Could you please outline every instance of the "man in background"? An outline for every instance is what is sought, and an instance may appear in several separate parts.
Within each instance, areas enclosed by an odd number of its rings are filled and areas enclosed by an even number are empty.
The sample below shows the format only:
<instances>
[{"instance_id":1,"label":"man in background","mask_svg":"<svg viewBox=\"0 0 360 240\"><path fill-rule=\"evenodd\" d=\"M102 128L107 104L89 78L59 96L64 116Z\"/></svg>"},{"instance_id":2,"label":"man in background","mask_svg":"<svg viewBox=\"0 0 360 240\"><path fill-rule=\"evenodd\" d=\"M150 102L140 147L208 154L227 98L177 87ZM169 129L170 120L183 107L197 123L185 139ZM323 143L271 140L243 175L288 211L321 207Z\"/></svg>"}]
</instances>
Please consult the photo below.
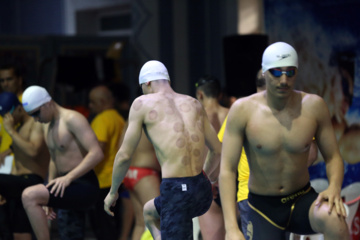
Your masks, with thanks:
<instances>
[{"instance_id":1,"label":"man in background","mask_svg":"<svg viewBox=\"0 0 360 240\"><path fill-rule=\"evenodd\" d=\"M27 188L23 191L22 198L23 204L30 221L31 225L38 240L50 240L50 236L47 218L54 219L55 215L51 208L62 209L86 210L92 207L97 201L99 192L99 186L98 181L93 169L103 158L103 154L95 135L86 118L81 114L75 111L63 108L54 101L46 90L39 86L30 86L24 91L23 98L23 104L25 111L37 121L41 122L45 135L45 140L51 156L49 171L49 181L47 185L39 184ZM44 207L49 210L46 213L43 209ZM72 237L76 238L76 232L74 232ZM65 230L71 232L72 229L68 228Z\"/></svg>"},{"instance_id":2,"label":"man in background","mask_svg":"<svg viewBox=\"0 0 360 240\"><path fill-rule=\"evenodd\" d=\"M220 128L228 113L229 109L224 107L219 104L219 98L221 87L219 80L213 76L207 75L203 75L198 81L195 85L196 87L196 97L200 102L203 106L211 123L217 133L220 129ZM219 240L224 239L225 235L225 230L223 216L221 206L220 196L218 190L218 184L217 182L213 185L213 189L217 192L208 211L204 214L198 217L202 238L205 240ZM220 168L217 168L214 174L218 175ZM207 153L207 148L205 148L204 155L204 160Z\"/></svg>"},{"instance_id":3,"label":"man in background","mask_svg":"<svg viewBox=\"0 0 360 240\"><path fill-rule=\"evenodd\" d=\"M103 85L93 87L89 94L89 108L91 113L96 115L90 124L98 140L100 146L104 154L104 158L94 169L99 181L100 189L100 193L95 207L90 210L90 219L95 235L98 240L117 240L119 233L119 215L115 218L111 217L103 211L103 202L111 187L111 183L114 159L118 150L120 138L125 124L123 117L118 112L115 108L115 100L109 88ZM119 209L115 212L119 213Z\"/></svg>"},{"instance_id":4,"label":"man in background","mask_svg":"<svg viewBox=\"0 0 360 240\"><path fill-rule=\"evenodd\" d=\"M41 124L34 121L34 119L27 114L15 94L8 92L4 92L0 94L0 113L3 118L3 126L12 140L12 150L14 154L14 169L13 174L0 174L0 198L8 204L10 208L10 215L9 220L14 239L19 240L30 240L32 236L32 231L31 226L21 201L21 196L22 192L26 187L38 184L44 183L45 179L47 175L50 157L48 150L45 143L43 130Z\"/></svg>"},{"instance_id":5,"label":"man in background","mask_svg":"<svg viewBox=\"0 0 360 240\"><path fill-rule=\"evenodd\" d=\"M6 60L0 64L0 83L1 91L11 92L17 96L21 103L24 82L23 76L20 65L15 61ZM8 133L5 130L2 123L3 119L0 115L0 163L4 161L5 158L13 153L10 147L12 143L12 140ZM0 205L0 235L5 239L3 240L11 239L11 234L8 218L8 214L7 205Z\"/></svg>"}]
</instances>

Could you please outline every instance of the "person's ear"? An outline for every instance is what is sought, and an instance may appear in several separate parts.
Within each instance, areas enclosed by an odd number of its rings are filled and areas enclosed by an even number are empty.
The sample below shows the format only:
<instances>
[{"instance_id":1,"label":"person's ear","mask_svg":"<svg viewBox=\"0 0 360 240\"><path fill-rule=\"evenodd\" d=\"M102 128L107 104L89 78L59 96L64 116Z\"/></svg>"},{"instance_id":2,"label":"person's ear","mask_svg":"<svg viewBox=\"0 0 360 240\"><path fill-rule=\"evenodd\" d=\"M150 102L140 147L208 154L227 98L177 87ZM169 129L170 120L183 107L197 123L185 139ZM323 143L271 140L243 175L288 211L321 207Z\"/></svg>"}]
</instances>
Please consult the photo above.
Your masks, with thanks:
<instances>
[{"instance_id":1,"label":"person's ear","mask_svg":"<svg viewBox=\"0 0 360 240\"><path fill-rule=\"evenodd\" d=\"M203 92L199 90L197 90L196 93L196 98L199 100L203 100L204 96Z\"/></svg>"},{"instance_id":2,"label":"person's ear","mask_svg":"<svg viewBox=\"0 0 360 240\"><path fill-rule=\"evenodd\" d=\"M14 112L20 113L22 108L21 104L19 104L19 105L15 107Z\"/></svg>"}]
</instances>

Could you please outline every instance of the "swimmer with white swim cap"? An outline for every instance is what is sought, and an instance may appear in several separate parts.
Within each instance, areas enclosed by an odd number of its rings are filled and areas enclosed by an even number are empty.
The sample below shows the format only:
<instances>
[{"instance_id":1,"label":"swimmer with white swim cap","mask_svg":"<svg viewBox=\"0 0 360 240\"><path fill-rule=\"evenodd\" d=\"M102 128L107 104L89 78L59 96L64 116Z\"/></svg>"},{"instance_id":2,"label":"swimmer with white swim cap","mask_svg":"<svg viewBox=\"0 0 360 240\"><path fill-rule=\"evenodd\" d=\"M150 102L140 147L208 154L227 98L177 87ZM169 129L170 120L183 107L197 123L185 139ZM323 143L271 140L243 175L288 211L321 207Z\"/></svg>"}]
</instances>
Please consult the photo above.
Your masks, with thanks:
<instances>
[{"instance_id":1,"label":"swimmer with white swim cap","mask_svg":"<svg viewBox=\"0 0 360 240\"><path fill-rule=\"evenodd\" d=\"M169 80L170 82L170 78L167 69L164 64L160 62L155 60L151 60L144 64L140 71L139 76L139 83L140 85L144 83L156 80Z\"/></svg>"},{"instance_id":2,"label":"swimmer with white swim cap","mask_svg":"<svg viewBox=\"0 0 360 240\"><path fill-rule=\"evenodd\" d=\"M224 135L219 182L226 229L226 238L231 239L270 239L285 239L285 231L303 234L323 233L326 239L340 240L349 238L348 228L345 221L346 212L341 199L341 189L344 173L344 164L339 152L327 105L321 97L294 89L298 66L298 58L295 49L287 43L277 42L267 47L263 53L262 62L262 70L266 83L266 91L254 94L237 100L230 109ZM250 169L248 203L249 207L247 232L243 233L237 227L235 206L234 202L236 189L235 185L239 161L242 147L245 147ZM330 184L326 190L318 194L310 185L310 178L308 170L308 157L310 153L310 146L314 136L325 160L327 176Z\"/></svg>"},{"instance_id":3,"label":"swimmer with white swim cap","mask_svg":"<svg viewBox=\"0 0 360 240\"><path fill-rule=\"evenodd\" d=\"M144 207L144 216L146 225L151 232L154 239L173 239L176 232L176 239L193 239L192 218L203 214L208 210L212 202L211 184L206 175L210 176L219 164L221 147L215 131L212 127L200 102L189 96L177 93L170 86L170 79L167 69L161 62L153 60L144 64L139 75L139 82L144 94L135 99L130 109L129 122L123 141L114 161L113 174L111 189L105 200L104 209L109 215L113 215L109 207L115 204L117 191L129 168L133 154L141 137L143 129L154 147L158 161L161 167L162 180L161 185L161 195L147 202ZM210 150L209 158L206 160L202 157L205 143Z\"/></svg>"},{"instance_id":4,"label":"swimmer with white swim cap","mask_svg":"<svg viewBox=\"0 0 360 240\"><path fill-rule=\"evenodd\" d=\"M33 112L35 109L48 102L52 99L51 97L45 88L38 86L33 85L35 86L33 86L28 87L25 92L24 90L23 97L23 106L26 112L29 113Z\"/></svg>"},{"instance_id":5,"label":"swimmer with white swim cap","mask_svg":"<svg viewBox=\"0 0 360 240\"><path fill-rule=\"evenodd\" d=\"M292 66L298 68L298 58L296 50L290 45L286 43L282 42L277 42L267 47L263 54L262 59L262 71L263 73L272 68L283 67L288 67Z\"/></svg>"},{"instance_id":6,"label":"swimmer with white swim cap","mask_svg":"<svg viewBox=\"0 0 360 240\"><path fill-rule=\"evenodd\" d=\"M32 227L37 239L50 240L50 235L47 218L54 219L56 215L51 208L62 209L66 209L87 210L95 204L98 199L98 195L100 190L98 181L93 169L103 158L103 153L96 137L87 119L80 113L73 110L67 109L57 104L51 97L45 88L38 86L30 86L23 92L23 107L28 114L33 117L35 121L41 121L46 143L51 157L49 172L48 185L39 184L26 188L22 194L22 201ZM47 217L44 213L43 207L49 207L47 213ZM66 229L71 228L68 224Z\"/></svg>"},{"instance_id":7,"label":"swimmer with white swim cap","mask_svg":"<svg viewBox=\"0 0 360 240\"><path fill-rule=\"evenodd\" d=\"M12 152L14 155L12 169L15 170L8 174L0 173L0 200L7 202L7 206L12 206L9 210L10 215L9 224L11 227L13 239L31 239L32 229L26 213L21 202L21 196L24 189L37 184L43 184L48 174L48 170L50 157L47 149L45 146L44 133L41 124L36 122L26 113L16 95L11 92L2 92L0 95L0 114L3 118L1 126L8 134L12 141ZM2 159L0 159L0 165L2 165Z\"/></svg>"}]
</instances>

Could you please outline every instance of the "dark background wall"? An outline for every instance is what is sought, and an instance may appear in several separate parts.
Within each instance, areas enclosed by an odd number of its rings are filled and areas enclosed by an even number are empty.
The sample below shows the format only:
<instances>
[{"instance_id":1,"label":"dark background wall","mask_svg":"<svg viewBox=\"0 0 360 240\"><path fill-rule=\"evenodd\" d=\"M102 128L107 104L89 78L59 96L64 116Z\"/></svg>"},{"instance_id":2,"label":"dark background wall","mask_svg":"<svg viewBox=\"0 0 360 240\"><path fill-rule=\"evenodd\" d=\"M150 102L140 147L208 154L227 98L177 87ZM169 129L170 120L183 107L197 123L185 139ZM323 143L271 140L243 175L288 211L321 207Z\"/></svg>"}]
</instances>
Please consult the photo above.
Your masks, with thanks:
<instances>
[{"instance_id":1,"label":"dark background wall","mask_svg":"<svg viewBox=\"0 0 360 240\"><path fill-rule=\"evenodd\" d=\"M14 0L10 1L2 0L0 3L0 31L1 35L41 35L60 34L64 34L63 16L64 14L64 5L63 1L51 0L47 1L41 0Z\"/></svg>"},{"instance_id":2,"label":"dark background wall","mask_svg":"<svg viewBox=\"0 0 360 240\"><path fill-rule=\"evenodd\" d=\"M29 65L29 83L36 83L50 86L54 86L54 74L50 75L52 60L61 55L105 55L108 48L115 41L121 41L125 43L121 58L123 81L129 85L134 98L136 92L138 71L144 62L151 59L157 59L164 62L168 68L172 80L172 84L176 91L193 95L195 81L204 73L212 74L220 78L223 87L240 82L245 84L229 88L242 91L243 87L253 83L253 79L245 75L248 71L249 67L239 60L239 70L237 75L228 73L229 65L225 65L224 52L224 41L226 37L237 35L238 17L238 0L200 0L196 1L188 0L183 1L155 0L89 0L85 1L77 0L16 0L10 1L0 0L0 49L7 52L15 50L30 58L36 55L36 59ZM311 1L298 1L295 5L290 1L264 0L265 10L265 23L266 29L263 34L270 36L269 41L273 42L282 39L287 40L290 36L296 36L296 32L273 27L275 22L287 22L300 32L308 32L301 26L307 26L308 19L303 17L301 21L289 21L294 12L301 6L305 9L315 9L320 5ZM320 3L329 10L325 12L319 9L312 25L315 27L320 24L331 24L326 16L330 15L337 21L347 23L352 22L356 23L356 11L359 7L357 2L348 0L340 2L329 0L324 0ZM131 33L123 35L89 34L97 31L96 18L117 9L123 9L131 14ZM263 52L263 47L259 47L256 41L251 41L252 45L238 43L242 48L251 51ZM88 24L89 29L80 36L76 34L77 27ZM328 37L332 39L342 33L336 29ZM87 18L90 22L76 22ZM226 62L237 62L236 57ZM345 8L348 14L340 14ZM354 24L354 32L360 29ZM243 53L241 48L233 50ZM69 51L70 47L79 51ZM342 38L335 38L340 42ZM316 34L313 38L319 38ZM259 62L256 68L261 66ZM78 81L83 82L83 78ZM95 50L91 51L92 46Z\"/></svg>"},{"instance_id":3,"label":"dark background wall","mask_svg":"<svg viewBox=\"0 0 360 240\"><path fill-rule=\"evenodd\" d=\"M131 1L119 0L94 0L84 1L72 0L51 1L39 0L32 1L22 0L0 1L0 40L4 38L2 48L11 49L23 46L36 45L37 53L36 65L29 66L38 70L32 70L28 82L40 84L51 87L54 83L46 73L42 73L44 62L49 66L49 60L65 53L61 47L76 47L81 48L102 47L104 55L111 42L120 41L127 42L122 53L123 80L132 88L132 96L135 96L138 71L144 62L151 59L157 59L164 62L168 68L173 86L177 91L188 94L194 94L194 84L200 76L205 73L217 76L225 87L225 73L223 61L222 40L224 36L237 33L237 0L214 0L210 1L202 0L198 1L138 0ZM132 19L131 34L119 36L112 36L97 34L84 34L80 36L76 34L76 27L82 24L76 23L77 13L92 12L87 17L93 19L104 13L109 14L115 8L121 8L129 10ZM91 24L95 30L97 26Z\"/></svg>"}]
</instances>

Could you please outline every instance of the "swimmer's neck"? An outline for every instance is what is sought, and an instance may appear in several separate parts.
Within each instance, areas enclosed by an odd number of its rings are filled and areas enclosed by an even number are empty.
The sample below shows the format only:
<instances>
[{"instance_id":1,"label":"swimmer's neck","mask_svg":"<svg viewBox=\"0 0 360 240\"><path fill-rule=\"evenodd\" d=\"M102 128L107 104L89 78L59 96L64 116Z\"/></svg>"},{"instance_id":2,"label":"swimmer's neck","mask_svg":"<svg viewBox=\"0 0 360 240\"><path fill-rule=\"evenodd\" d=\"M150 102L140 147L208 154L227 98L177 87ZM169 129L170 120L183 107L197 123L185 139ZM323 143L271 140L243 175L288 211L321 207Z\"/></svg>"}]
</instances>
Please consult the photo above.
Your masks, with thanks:
<instances>
[{"instance_id":1,"label":"swimmer's neck","mask_svg":"<svg viewBox=\"0 0 360 240\"><path fill-rule=\"evenodd\" d=\"M273 96L267 92L264 94L268 105L272 110L279 111L285 110L287 107L291 105L292 100L294 97L294 92L292 91L290 95L285 97L279 97Z\"/></svg>"}]
</instances>

